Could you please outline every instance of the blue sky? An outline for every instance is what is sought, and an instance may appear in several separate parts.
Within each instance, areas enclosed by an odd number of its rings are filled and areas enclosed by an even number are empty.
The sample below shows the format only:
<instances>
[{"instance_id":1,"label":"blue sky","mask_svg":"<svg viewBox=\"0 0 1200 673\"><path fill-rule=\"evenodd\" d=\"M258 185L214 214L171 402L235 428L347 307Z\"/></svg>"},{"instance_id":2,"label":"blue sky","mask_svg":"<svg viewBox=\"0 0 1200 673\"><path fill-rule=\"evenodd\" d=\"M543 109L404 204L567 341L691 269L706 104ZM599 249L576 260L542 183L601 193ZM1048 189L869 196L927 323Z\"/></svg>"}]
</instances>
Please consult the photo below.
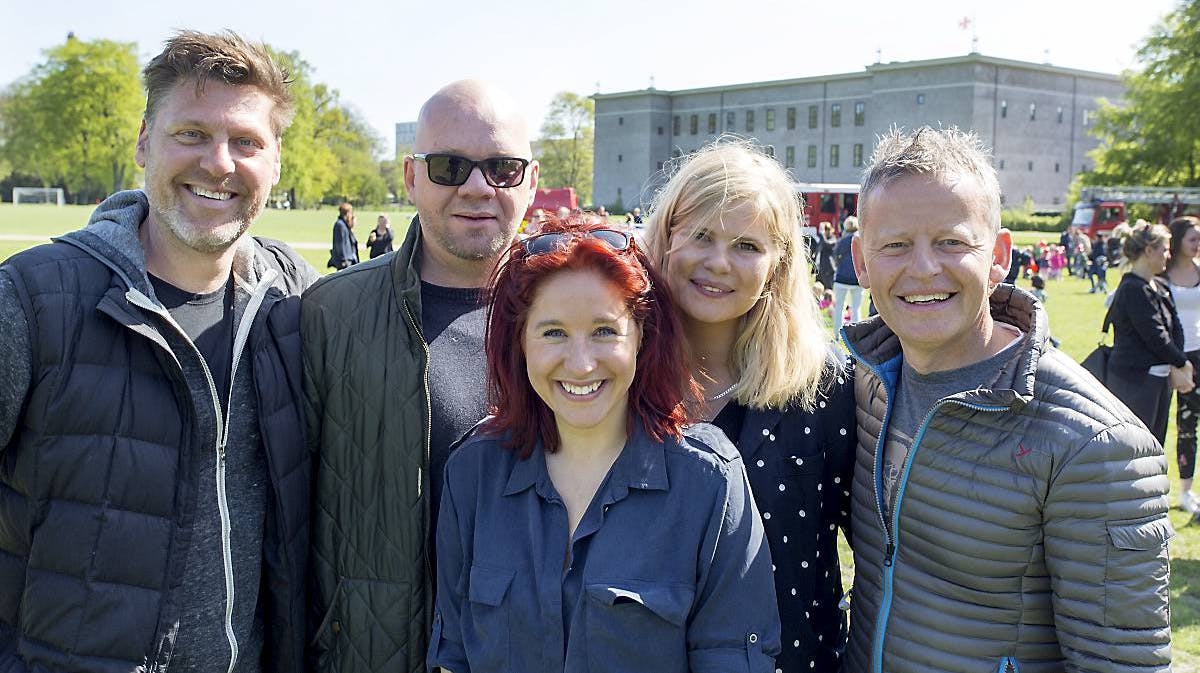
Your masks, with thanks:
<instances>
[{"instance_id":1,"label":"blue sky","mask_svg":"<svg viewBox=\"0 0 1200 673\"><path fill-rule=\"evenodd\" d=\"M611 92L645 88L651 81L661 90L858 71L877 60L877 49L884 62L946 57L970 52L972 30L978 37L978 51L987 55L1114 73L1135 66L1135 48L1159 19L1176 6L1172 0L1107 3L1089 10L1074 2L1022 0L972 3L948 0L825 2L766 0L615 0L415 1L409 0L279 0L212 3L115 0L0 0L0 87L24 75L41 59L41 50L62 42L69 31L84 39L104 38L136 42L143 62L155 53L175 28L233 29L286 50L297 50L315 69L315 78L340 90L343 99L357 108L391 148L394 122L414 120L422 101L443 84L466 76L494 79L524 102L526 113L536 128L555 91ZM959 28L964 16L974 19L970 29Z\"/></svg>"}]
</instances>

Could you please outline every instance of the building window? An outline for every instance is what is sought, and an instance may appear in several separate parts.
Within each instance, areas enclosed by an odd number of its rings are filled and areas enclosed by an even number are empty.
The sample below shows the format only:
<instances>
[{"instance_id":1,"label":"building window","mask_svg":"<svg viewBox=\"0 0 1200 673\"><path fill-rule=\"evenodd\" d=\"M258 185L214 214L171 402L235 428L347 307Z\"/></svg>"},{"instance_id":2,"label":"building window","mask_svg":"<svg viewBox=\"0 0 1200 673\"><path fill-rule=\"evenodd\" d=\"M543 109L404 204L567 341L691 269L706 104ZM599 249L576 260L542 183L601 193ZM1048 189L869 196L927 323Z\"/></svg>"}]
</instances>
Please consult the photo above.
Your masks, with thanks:
<instances>
[{"instance_id":1,"label":"building window","mask_svg":"<svg viewBox=\"0 0 1200 673\"><path fill-rule=\"evenodd\" d=\"M1086 163L1082 163L1084 164L1081 164L1081 172L1087 172L1088 168Z\"/></svg>"},{"instance_id":2,"label":"building window","mask_svg":"<svg viewBox=\"0 0 1200 673\"><path fill-rule=\"evenodd\" d=\"M841 107L840 103L832 103L831 108L830 127L840 127L841 119Z\"/></svg>"},{"instance_id":3,"label":"building window","mask_svg":"<svg viewBox=\"0 0 1200 673\"><path fill-rule=\"evenodd\" d=\"M1084 127L1088 126L1091 122L1091 110L1084 110L1083 112L1082 121Z\"/></svg>"},{"instance_id":4,"label":"building window","mask_svg":"<svg viewBox=\"0 0 1200 673\"><path fill-rule=\"evenodd\" d=\"M694 114L690 116L689 127L690 135L696 135L698 132L698 115Z\"/></svg>"},{"instance_id":5,"label":"building window","mask_svg":"<svg viewBox=\"0 0 1200 673\"><path fill-rule=\"evenodd\" d=\"M1059 173L1060 171L1060 163L1056 162L1054 166L1056 167L1054 169L1055 173Z\"/></svg>"},{"instance_id":6,"label":"building window","mask_svg":"<svg viewBox=\"0 0 1200 673\"><path fill-rule=\"evenodd\" d=\"M709 134L715 134L717 131L717 113L710 113L708 116L708 123L707 125Z\"/></svg>"},{"instance_id":7,"label":"building window","mask_svg":"<svg viewBox=\"0 0 1200 673\"><path fill-rule=\"evenodd\" d=\"M765 121L766 131L775 131L775 112L774 108L767 108L765 116Z\"/></svg>"},{"instance_id":8,"label":"building window","mask_svg":"<svg viewBox=\"0 0 1200 673\"><path fill-rule=\"evenodd\" d=\"M865 102L856 102L854 108L854 126L863 126L865 123Z\"/></svg>"},{"instance_id":9,"label":"building window","mask_svg":"<svg viewBox=\"0 0 1200 673\"><path fill-rule=\"evenodd\" d=\"M623 159L623 155L619 154L618 155L618 163L622 163Z\"/></svg>"},{"instance_id":10,"label":"building window","mask_svg":"<svg viewBox=\"0 0 1200 673\"><path fill-rule=\"evenodd\" d=\"M1060 105L1057 109L1057 123L1061 124L1063 121L1063 109Z\"/></svg>"},{"instance_id":11,"label":"building window","mask_svg":"<svg viewBox=\"0 0 1200 673\"><path fill-rule=\"evenodd\" d=\"M619 125L623 125L623 116L619 116L618 119L618 123Z\"/></svg>"},{"instance_id":12,"label":"building window","mask_svg":"<svg viewBox=\"0 0 1200 673\"><path fill-rule=\"evenodd\" d=\"M840 149L839 145L835 144L830 146L829 161L829 167L833 168L837 168L839 165L840 153Z\"/></svg>"},{"instance_id":13,"label":"building window","mask_svg":"<svg viewBox=\"0 0 1200 673\"><path fill-rule=\"evenodd\" d=\"M664 130L662 126L658 126L657 129L657 135L663 135Z\"/></svg>"},{"instance_id":14,"label":"building window","mask_svg":"<svg viewBox=\"0 0 1200 673\"><path fill-rule=\"evenodd\" d=\"M657 170L663 170L664 166L664 163L662 162L657 162Z\"/></svg>"},{"instance_id":15,"label":"building window","mask_svg":"<svg viewBox=\"0 0 1200 673\"><path fill-rule=\"evenodd\" d=\"M774 158L775 154L775 149L773 145L767 145L765 148L765 152L769 157Z\"/></svg>"},{"instance_id":16,"label":"building window","mask_svg":"<svg viewBox=\"0 0 1200 673\"><path fill-rule=\"evenodd\" d=\"M787 130L794 130L796 126L796 107L789 107L786 114L787 116L786 122Z\"/></svg>"},{"instance_id":17,"label":"building window","mask_svg":"<svg viewBox=\"0 0 1200 673\"><path fill-rule=\"evenodd\" d=\"M1005 162L1004 158L999 160L999 165L998 169L1000 170L1004 170L1005 168Z\"/></svg>"},{"instance_id":18,"label":"building window","mask_svg":"<svg viewBox=\"0 0 1200 673\"><path fill-rule=\"evenodd\" d=\"M785 150L785 168L794 168L795 164L795 146L787 146Z\"/></svg>"},{"instance_id":19,"label":"building window","mask_svg":"<svg viewBox=\"0 0 1200 673\"><path fill-rule=\"evenodd\" d=\"M1027 170L1031 172L1033 171L1033 167L1034 163L1033 161L1028 161L1027 164Z\"/></svg>"},{"instance_id":20,"label":"building window","mask_svg":"<svg viewBox=\"0 0 1200 673\"><path fill-rule=\"evenodd\" d=\"M1029 121L1036 121L1036 103L1030 103L1029 110Z\"/></svg>"},{"instance_id":21,"label":"building window","mask_svg":"<svg viewBox=\"0 0 1200 673\"><path fill-rule=\"evenodd\" d=\"M1006 100L1001 100L1000 106L1001 118L1006 118L1007 116L1008 105Z\"/></svg>"},{"instance_id":22,"label":"building window","mask_svg":"<svg viewBox=\"0 0 1200 673\"><path fill-rule=\"evenodd\" d=\"M808 145L807 154L807 168L817 168L817 158L818 154L816 145Z\"/></svg>"},{"instance_id":23,"label":"building window","mask_svg":"<svg viewBox=\"0 0 1200 673\"><path fill-rule=\"evenodd\" d=\"M754 132L755 116L753 110L747 110L745 118L745 132Z\"/></svg>"},{"instance_id":24,"label":"building window","mask_svg":"<svg viewBox=\"0 0 1200 673\"><path fill-rule=\"evenodd\" d=\"M735 116L735 112L726 112L726 130L733 130L736 125Z\"/></svg>"},{"instance_id":25,"label":"building window","mask_svg":"<svg viewBox=\"0 0 1200 673\"><path fill-rule=\"evenodd\" d=\"M675 115L672 122L673 132L673 136L679 136L681 133L681 119L679 115Z\"/></svg>"},{"instance_id":26,"label":"building window","mask_svg":"<svg viewBox=\"0 0 1200 673\"><path fill-rule=\"evenodd\" d=\"M918 95L917 93L916 101L918 105L922 105L924 104L926 99L924 93L919 93Z\"/></svg>"},{"instance_id":27,"label":"building window","mask_svg":"<svg viewBox=\"0 0 1200 673\"><path fill-rule=\"evenodd\" d=\"M853 167L863 167L863 144L853 144Z\"/></svg>"},{"instance_id":28,"label":"building window","mask_svg":"<svg viewBox=\"0 0 1200 673\"><path fill-rule=\"evenodd\" d=\"M808 126L810 129L814 129L818 128L818 106L810 104L808 114Z\"/></svg>"}]
</instances>

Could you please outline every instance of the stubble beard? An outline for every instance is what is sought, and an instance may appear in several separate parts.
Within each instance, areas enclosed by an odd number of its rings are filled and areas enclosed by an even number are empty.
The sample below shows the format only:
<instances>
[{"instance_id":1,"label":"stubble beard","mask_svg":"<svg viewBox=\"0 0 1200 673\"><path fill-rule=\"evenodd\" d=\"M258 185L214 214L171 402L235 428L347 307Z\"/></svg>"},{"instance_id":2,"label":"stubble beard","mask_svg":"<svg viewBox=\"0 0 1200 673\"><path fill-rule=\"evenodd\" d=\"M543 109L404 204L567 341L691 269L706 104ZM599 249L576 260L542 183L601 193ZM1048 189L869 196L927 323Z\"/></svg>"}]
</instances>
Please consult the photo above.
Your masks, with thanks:
<instances>
[{"instance_id":1,"label":"stubble beard","mask_svg":"<svg viewBox=\"0 0 1200 673\"><path fill-rule=\"evenodd\" d=\"M151 192L148 196L151 208L160 222L172 236L189 248L204 254L216 254L224 251L239 240L262 211L264 204L247 201L247 207L240 209L232 220L214 227L198 227L192 224L179 200L173 192L168 195Z\"/></svg>"},{"instance_id":2,"label":"stubble beard","mask_svg":"<svg viewBox=\"0 0 1200 673\"><path fill-rule=\"evenodd\" d=\"M442 248L455 257L464 261L479 262L497 260L514 239L516 234L516 226L486 235L466 236L462 241L452 233L447 225L443 223L429 227L429 232Z\"/></svg>"}]
</instances>

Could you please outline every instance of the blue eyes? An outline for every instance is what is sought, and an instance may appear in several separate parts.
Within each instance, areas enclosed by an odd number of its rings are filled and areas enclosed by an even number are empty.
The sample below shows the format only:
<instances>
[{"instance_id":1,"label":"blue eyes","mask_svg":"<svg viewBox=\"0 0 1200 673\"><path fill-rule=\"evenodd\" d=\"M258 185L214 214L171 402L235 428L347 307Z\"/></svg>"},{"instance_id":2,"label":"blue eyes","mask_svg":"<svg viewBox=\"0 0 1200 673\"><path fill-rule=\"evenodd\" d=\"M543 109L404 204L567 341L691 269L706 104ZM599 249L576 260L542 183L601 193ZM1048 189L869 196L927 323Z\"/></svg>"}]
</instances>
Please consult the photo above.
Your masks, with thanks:
<instances>
[{"instance_id":1,"label":"blue eyes","mask_svg":"<svg viewBox=\"0 0 1200 673\"><path fill-rule=\"evenodd\" d=\"M601 326L592 331L592 336L603 337L619 336L619 332L615 328L608 326ZM567 330L560 328L550 328L545 330L541 335L545 338L567 338Z\"/></svg>"}]
</instances>

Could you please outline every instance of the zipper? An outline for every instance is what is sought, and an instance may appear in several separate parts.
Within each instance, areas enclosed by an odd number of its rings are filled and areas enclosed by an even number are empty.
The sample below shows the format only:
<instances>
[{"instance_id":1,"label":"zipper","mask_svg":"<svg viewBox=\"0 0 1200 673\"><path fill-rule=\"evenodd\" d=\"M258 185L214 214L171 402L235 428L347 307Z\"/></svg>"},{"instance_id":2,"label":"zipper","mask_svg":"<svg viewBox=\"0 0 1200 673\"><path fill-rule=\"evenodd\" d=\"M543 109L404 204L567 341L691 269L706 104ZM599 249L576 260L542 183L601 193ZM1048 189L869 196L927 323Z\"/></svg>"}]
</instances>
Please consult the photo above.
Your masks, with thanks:
<instances>
[{"instance_id":1,"label":"zipper","mask_svg":"<svg viewBox=\"0 0 1200 673\"><path fill-rule=\"evenodd\" d=\"M997 670L997 673L1019 673L1019 669L1015 658L1011 657L1005 657L1001 659L1000 664Z\"/></svg>"},{"instance_id":2,"label":"zipper","mask_svg":"<svg viewBox=\"0 0 1200 673\"><path fill-rule=\"evenodd\" d=\"M230 660L227 672L232 673L238 659L239 647L232 623L234 606L236 598L232 565L231 526L226 488L226 451L230 424L227 416L222 410L220 395L210 369L197 348L166 310L157 305L137 289L131 288L126 294L126 298L133 304L160 317L180 335L196 355L206 380L213 405L216 422L215 461L216 488L221 532L221 549L226 595L224 630L230 649ZM254 290L238 325L233 346L233 358L230 380L229 398L231 399L237 371L253 319L264 300L270 283L278 274L272 269L268 269ZM230 282L236 282L231 275Z\"/></svg>"},{"instance_id":3,"label":"zipper","mask_svg":"<svg viewBox=\"0 0 1200 673\"><path fill-rule=\"evenodd\" d=\"M426 414L427 423L424 446L424 463L418 472L417 486L418 498L424 493L425 472L427 472L431 462L431 446L432 418L431 395L429 383L429 370L430 354L428 345L412 314L409 304L406 300L402 300L406 315L421 344L425 354L425 361L423 369L423 379L425 395L425 400L427 405ZM426 548L425 559L425 569L426 577L432 580L434 572L430 562L430 550ZM434 526L437 522L429 521L428 526ZM428 534L423 544L428 545Z\"/></svg>"},{"instance_id":4,"label":"zipper","mask_svg":"<svg viewBox=\"0 0 1200 673\"><path fill-rule=\"evenodd\" d=\"M885 635L893 596L894 566L898 543L898 530L899 516L908 477L916 454L930 422L938 409L949 404L953 404L977 411L986 412L1005 411L1007 407L974 404L960 400L945 398L934 404L922 421L908 453L896 489L895 502L892 513L890 529L884 513L881 479L884 446L892 409L891 392L885 382L885 391L889 396L880 433L876 446L874 470L874 487L876 502L876 513L879 519L885 542L883 562L883 594L876 618L872 647L871 664L873 673L883 673L882 661ZM878 368L865 360L850 343L843 329L841 338L852 355L881 381L887 381ZM1008 658L1001 662L1001 673L1009 673L1004 667L1007 663L1015 673L1015 662Z\"/></svg>"}]
</instances>

